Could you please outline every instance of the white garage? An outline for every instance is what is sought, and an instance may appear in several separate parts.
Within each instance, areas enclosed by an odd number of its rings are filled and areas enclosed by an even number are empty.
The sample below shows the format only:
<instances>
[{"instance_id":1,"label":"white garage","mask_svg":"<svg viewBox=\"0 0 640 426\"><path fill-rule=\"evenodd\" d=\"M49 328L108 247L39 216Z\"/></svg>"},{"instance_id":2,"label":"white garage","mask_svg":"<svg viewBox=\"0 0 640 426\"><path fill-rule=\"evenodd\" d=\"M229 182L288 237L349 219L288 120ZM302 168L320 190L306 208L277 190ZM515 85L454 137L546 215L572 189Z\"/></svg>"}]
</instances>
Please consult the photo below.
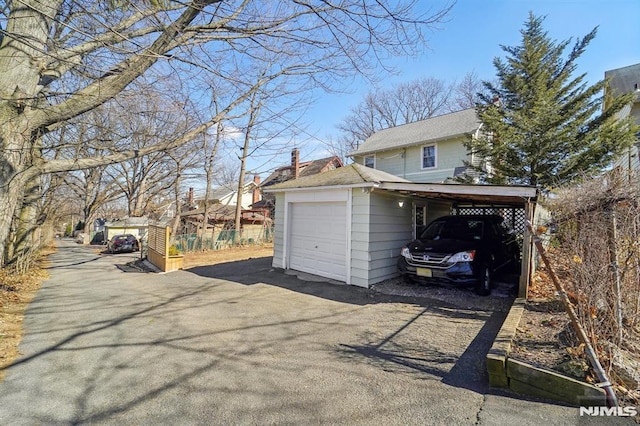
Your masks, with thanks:
<instances>
[{"instance_id":1,"label":"white garage","mask_svg":"<svg viewBox=\"0 0 640 426\"><path fill-rule=\"evenodd\" d=\"M346 281L347 275L346 269L347 241L347 203L342 201L336 202L294 202L289 204L289 216L290 220L289 233L289 268L342 281Z\"/></svg>"},{"instance_id":2,"label":"white garage","mask_svg":"<svg viewBox=\"0 0 640 426\"><path fill-rule=\"evenodd\" d=\"M365 287L397 276L397 260L402 246L413 239L418 227L439 216L450 214L464 206L510 206L524 209L527 218L533 218L533 208L537 193L534 187L414 183L393 175L357 164L353 164L323 173L292 180L270 187L267 191L276 194L273 267L305 272L359 286ZM529 276L531 237L525 234L523 271L521 275L520 290L525 291Z\"/></svg>"},{"instance_id":3,"label":"white garage","mask_svg":"<svg viewBox=\"0 0 640 426\"><path fill-rule=\"evenodd\" d=\"M305 272L359 286L367 287L371 284L396 275L396 262L401 246L411 238L412 223L410 206L399 207L398 200L405 200L406 197L382 191L373 193L372 188L381 181L408 182L403 179L383 172L358 165L351 165L324 173L285 182L272 187L267 191L276 193L276 209L274 233L274 251L273 266Z\"/></svg>"}]
</instances>

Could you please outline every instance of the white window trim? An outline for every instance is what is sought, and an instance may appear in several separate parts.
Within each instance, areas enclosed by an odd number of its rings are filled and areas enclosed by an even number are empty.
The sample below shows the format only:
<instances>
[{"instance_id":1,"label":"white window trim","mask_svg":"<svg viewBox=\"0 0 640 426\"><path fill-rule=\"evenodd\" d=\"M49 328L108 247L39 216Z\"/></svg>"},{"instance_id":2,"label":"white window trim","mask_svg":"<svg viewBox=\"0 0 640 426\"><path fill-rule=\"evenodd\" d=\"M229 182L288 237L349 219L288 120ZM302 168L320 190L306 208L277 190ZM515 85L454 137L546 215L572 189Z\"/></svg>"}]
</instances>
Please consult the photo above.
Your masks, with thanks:
<instances>
[{"instance_id":1,"label":"white window trim","mask_svg":"<svg viewBox=\"0 0 640 426\"><path fill-rule=\"evenodd\" d=\"M432 170L437 168L438 164L437 149L437 145L435 144L429 144L427 145L423 145L420 150L420 162L421 170ZM423 167L424 153L425 148L429 148L427 147L433 147L434 149L434 166L430 167Z\"/></svg>"},{"instance_id":2,"label":"white window trim","mask_svg":"<svg viewBox=\"0 0 640 426\"><path fill-rule=\"evenodd\" d=\"M365 155L363 158L363 164L365 167L369 167L366 164L367 157L368 158L373 158L373 168L376 169L376 154L371 154L369 155Z\"/></svg>"}]
</instances>

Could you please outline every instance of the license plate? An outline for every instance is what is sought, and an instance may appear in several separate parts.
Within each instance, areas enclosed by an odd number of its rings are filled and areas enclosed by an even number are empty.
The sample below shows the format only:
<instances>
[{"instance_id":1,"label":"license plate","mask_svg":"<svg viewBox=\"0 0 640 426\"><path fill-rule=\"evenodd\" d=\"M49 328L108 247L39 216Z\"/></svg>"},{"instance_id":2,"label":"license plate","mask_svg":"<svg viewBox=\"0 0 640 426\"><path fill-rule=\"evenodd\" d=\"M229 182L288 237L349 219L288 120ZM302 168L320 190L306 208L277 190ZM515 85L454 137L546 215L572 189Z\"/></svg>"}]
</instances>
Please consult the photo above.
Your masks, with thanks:
<instances>
[{"instance_id":1,"label":"license plate","mask_svg":"<svg viewBox=\"0 0 640 426\"><path fill-rule=\"evenodd\" d=\"M416 273L418 276L425 277L432 277L432 273L431 269L425 268L416 268Z\"/></svg>"}]
</instances>

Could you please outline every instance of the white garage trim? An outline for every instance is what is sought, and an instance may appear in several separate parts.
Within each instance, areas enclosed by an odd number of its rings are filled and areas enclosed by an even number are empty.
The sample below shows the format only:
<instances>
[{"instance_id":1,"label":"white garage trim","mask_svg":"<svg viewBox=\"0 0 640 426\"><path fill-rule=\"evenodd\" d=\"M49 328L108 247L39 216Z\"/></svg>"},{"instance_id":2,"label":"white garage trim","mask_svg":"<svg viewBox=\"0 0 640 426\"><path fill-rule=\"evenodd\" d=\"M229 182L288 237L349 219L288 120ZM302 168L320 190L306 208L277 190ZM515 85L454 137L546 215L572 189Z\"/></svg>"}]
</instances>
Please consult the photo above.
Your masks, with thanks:
<instances>
[{"instance_id":1,"label":"white garage trim","mask_svg":"<svg viewBox=\"0 0 640 426\"><path fill-rule=\"evenodd\" d=\"M317 270L312 266L304 272L309 272L346 282L348 285L351 280L351 214L352 210L351 193L351 189L341 189L333 191L296 191L292 193L285 192L284 201L283 237L286 239L283 245L282 267L285 269L306 269L298 267L292 268L291 260L292 258L291 236L292 228L292 221L297 219L292 214L294 204L303 208L315 205L319 206L331 204L335 205L344 204L344 213L340 212L344 220L344 271L338 274L330 272L324 274L321 270ZM292 255L297 256L297 252Z\"/></svg>"}]
</instances>

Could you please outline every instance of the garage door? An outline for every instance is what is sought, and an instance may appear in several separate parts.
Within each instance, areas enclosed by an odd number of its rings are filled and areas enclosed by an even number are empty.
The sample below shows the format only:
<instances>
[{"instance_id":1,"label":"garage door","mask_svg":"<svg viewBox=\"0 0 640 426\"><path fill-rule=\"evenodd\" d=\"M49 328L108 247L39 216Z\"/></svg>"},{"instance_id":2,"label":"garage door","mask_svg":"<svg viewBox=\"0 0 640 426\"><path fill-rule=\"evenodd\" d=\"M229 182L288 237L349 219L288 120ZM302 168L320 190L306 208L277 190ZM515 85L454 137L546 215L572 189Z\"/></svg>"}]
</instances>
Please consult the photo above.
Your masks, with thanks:
<instances>
[{"instance_id":1,"label":"garage door","mask_svg":"<svg viewBox=\"0 0 640 426\"><path fill-rule=\"evenodd\" d=\"M289 260L289 268L346 282L346 261L347 231L346 202L323 202L321 203L290 203Z\"/></svg>"}]
</instances>

